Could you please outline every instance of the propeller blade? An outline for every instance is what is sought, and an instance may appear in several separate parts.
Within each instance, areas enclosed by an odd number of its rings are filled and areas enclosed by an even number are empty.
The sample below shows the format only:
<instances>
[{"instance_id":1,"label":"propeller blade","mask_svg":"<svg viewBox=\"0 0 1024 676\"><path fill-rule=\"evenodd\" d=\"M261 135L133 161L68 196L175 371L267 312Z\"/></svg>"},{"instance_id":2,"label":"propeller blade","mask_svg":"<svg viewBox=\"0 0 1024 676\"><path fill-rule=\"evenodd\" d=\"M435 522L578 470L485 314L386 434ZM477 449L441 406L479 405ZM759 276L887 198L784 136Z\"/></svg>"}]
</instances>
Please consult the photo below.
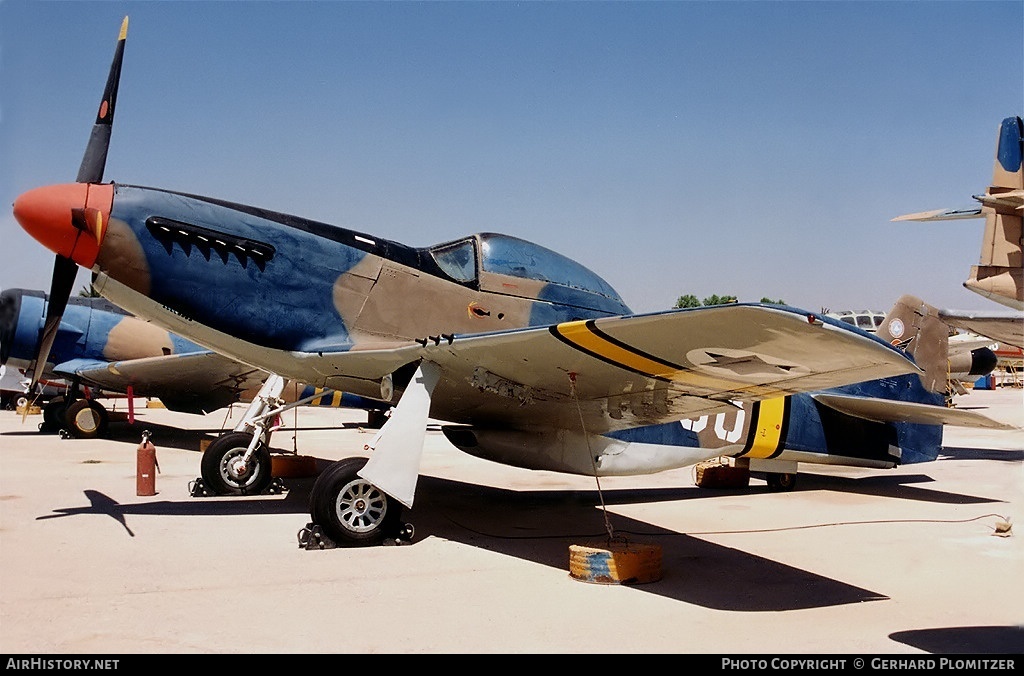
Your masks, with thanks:
<instances>
[{"instance_id":1,"label":"propeller blade","mask_svg":"<svg viewBox=\"0 0 1024 676\"><path fill-rule=\"evenodd\" d=\"M115 106L128 27L128 16L123 20L113 60L95 122L80 167L76 181L80 183L98 183L102 182L110 139Z\"/></svg>"},{"instance_id":2,"label":"propeller blade","mask_svg":"<svg viewBox=\"0 0 1024 676\"><path fill-rule=\"evenodd\" d=\"M34 391L41 377L59 328L62 317L73 289L79 266L72 260L58 255L55 260L50 291L48 298L46 317L41 337L38 354L34 364L28 390L30 393Z\"/></svg>"},{"instance_id":3,"label":"propeller blade","mask_svg":"<svg viewBox=\"0 0 1024 676\"><path fill-rule=\"evenodd\" d=\"M76 179L78 183L102 183L110 139L128 26L128 16L123 19L112 63L95 122ZM58 254L55 260L45 322L40 341L39 349L30 380L29 392L34 392L44 370L77 276L78 266L74 260ZM95 209L77 209L72 211L72 222L78 229L91 234L99 241L102 237L103 223L101 214Z\"/></svg>"}]
</instances>

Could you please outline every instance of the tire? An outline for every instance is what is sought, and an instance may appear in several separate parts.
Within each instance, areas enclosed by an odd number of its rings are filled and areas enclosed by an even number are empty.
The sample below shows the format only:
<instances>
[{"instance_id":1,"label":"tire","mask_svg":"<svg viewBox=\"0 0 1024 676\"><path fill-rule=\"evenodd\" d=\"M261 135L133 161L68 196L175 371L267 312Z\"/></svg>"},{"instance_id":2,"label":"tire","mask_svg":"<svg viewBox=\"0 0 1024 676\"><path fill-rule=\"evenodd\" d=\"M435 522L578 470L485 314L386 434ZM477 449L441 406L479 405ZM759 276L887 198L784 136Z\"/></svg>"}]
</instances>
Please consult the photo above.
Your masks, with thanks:
<instances>
[{"instance_id":1,"label":"tire","mask_svg":"<svg viewBox=\"0 0 1024 676\"><path fill-rule=\"evenodd\" d=\"M770 491L775 492L788 492L793 490L796 485L797 477L797 473L768 473L766 476L766 482Z\"/></svg>"},{"instance_id":2,"label":"tire","mask_svg":"<svg viewBox=\"0 0 1024 676\"><path fill-rule=\"evenodd\" d=\"M65 411L67 406L67 402L63 396L56 396L46 403L43 409L43 421L39 428L41 432L48 433L55 433L62 429L66 428Z\"/></svg>"},{"instance_id":3,"label":"tire","mask_svg":"<svg viewBox=\"0 0 1024 676\"><path fill-rule=\"evenodd\" d=\"M367 412L367 428L372 429L380 429L388 419L387 412L386 410L370 409Z\"/></svg>"},{"instance_id":4,"label":"tire","mask_svg":"<svg viewBox=\"0 0 1024 676\"><path fill-rule=\"evenodd\" d=\"M270 485L272 478L270 453L267 445L260 441L243 472L235 464L245 453L252 439L252 434L245 432L232 432L223 435L211 443L203 455L201 463L201 475L205 486L216 495L249 495L260 494Z\"/></svg>"},{"instance_id":5,"label":"tire","mask_svg":"<svg viewBox=\"0 0 1024 676\"><path fill-rule=\"evenodd\" d=\"M106 434L109 420L106 410L102 405L95 401L84 399L78 399L68 406L64 418L65 424L62 428L69 432L74 438L89 439L101 437Z\"/></svg>"},{"instance_id":6,"label":"tire","mask_svg":"<svg viewBox=\"0 0 1024 676\"><path fill-rule=\"evenodd\" d=\"M380 544L385 538L398 536L402 504L356 474L367 462L366 458L354 457L337 461L318 477L310 493L310 513L313 523L319 525L325 534L340 546L370 546Z\"/></svg>"}]
</instances>

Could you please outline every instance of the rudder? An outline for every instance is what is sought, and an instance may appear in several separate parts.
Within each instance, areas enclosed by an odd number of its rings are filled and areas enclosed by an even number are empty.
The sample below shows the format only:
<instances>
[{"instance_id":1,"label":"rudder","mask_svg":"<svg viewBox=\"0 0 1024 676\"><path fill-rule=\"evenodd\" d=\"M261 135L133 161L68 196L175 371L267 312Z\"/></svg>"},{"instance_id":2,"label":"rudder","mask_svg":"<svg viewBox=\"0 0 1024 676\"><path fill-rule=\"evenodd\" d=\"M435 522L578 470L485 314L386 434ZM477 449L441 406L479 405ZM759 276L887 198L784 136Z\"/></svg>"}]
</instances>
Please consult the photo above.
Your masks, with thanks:
<instances>
[{"instance_id":1,"label":"rudder","mask_svg":"<svg viewBox=\"0 0 1024 676\"><path fill-rule=\"evenodd\" d=\"M923 387L931 393L947 393L949 377L949 366L948 343L950 328L939 316L939 311L916 296L904 295L898 299L875 334L880 338L904 350L914 358L916 364L924 371L920 376Z\"/></svg>"},{"instance_id":2,"label":"rudder","mask_svg":"<svg viewBox=\"0 0 1024 676\"><path fill-rule=\"evenodd\" d=\"M1020 117L1008 117L1000 124L996 149L992 183L984 195L976 197L982 204L982 215L986 219L979 263L971 268L970 277L963 283L966 288L1002 304L1024 310L1024 228L1022 224L1021 208L1024 203L1024 167L1021 162L1024 157L1024 125Z\"/></svg>"}]
</instances>

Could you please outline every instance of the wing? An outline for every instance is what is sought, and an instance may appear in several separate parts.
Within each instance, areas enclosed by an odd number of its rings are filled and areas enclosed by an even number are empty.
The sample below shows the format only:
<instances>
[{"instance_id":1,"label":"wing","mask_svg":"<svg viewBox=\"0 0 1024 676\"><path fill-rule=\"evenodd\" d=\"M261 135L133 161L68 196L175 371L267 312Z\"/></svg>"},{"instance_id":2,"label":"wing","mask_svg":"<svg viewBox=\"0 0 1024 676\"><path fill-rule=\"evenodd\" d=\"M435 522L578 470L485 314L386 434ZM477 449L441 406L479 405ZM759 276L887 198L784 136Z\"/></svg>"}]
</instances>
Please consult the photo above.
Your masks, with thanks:
<instances>
[{"instance_id":1,"label":"wing","mask_svg":"<svg viewBox=\"0 0 1024 676\"><path fill-rule=\"evenodd\" d=\"M110 391L124 393L130 385L135 395L157 397L171 410L193 413L207 413L235 402L245 390L259 387L269 374L212 352L197 352L112 362L89 360L74 360L60 364L53 370L60 375L78 378L84 383Z\"/></svg>"},{"instance_id":2,"label":"wing","mask_svg":"<svg viewBox=\"0 0 1024 676\"><path fill-rule=\"evenodd\" d=\"M997 342L1018 347L1024 347L1024 313L994 313L948 310L940 310L939 315L942 320L951 326L967 330L986 337Z\"/></svg>"},{"instance_id":3,"label":"wing","mask_svg":"<svg viewBox=\"0 0 1024 676\"><path fill-rule=\"evenodd\" d=\"M424 361L438 365L441 375L432 395L430 416L444 421L496 427L581 429L597 434L630 427L676 421L734 407L731 401L753 401L920 371L906 355L869 334L801 310L771 306L738 304L573 322L501 333L439 337L425 344L393 350L358 351L322 356L324 372L346 373L365 378L380 378L399 366Z\"/></svg>"}]
</instances>

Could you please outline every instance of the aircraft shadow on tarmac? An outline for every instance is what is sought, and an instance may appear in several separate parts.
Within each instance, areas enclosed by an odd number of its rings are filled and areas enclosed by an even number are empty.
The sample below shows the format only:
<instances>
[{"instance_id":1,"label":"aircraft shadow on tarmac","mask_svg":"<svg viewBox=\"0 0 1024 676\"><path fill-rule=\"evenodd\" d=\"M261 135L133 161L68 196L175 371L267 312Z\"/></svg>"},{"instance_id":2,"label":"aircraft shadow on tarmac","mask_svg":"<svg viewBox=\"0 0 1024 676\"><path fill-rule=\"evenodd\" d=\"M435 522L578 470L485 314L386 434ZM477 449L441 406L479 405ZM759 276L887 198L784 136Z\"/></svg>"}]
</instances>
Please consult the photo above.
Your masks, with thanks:
<instances>
[{"instance_id":1,"label":"aircraft shadow on tarmac","mask_svg":"<svg viewBox=\"0 0 1024 676\"><path fill-rule=\"evenodd\" d=\"M416 508L405 515L417 531L411 545L434 536L567 571L570 544L606 545L609 538L597 490L552 490L516 491L424 475L419 480ZM713 609L749 612L779 611L822 607L887 599L884 595L701 538L677 532L618 514L610 515L614 534L633 542L657 543L662 548L663 576L659 581L634 586L640 590ZM297 514L296 533L308 521L308 495L314 478L293 478L285 480L286 492L277 496L201 498L121 504L99 491L85 490L90 506L57 508L37 521L83 514L104 514L116 520L131 537L136 537L127 520L133 516L227 516L269 514ZM801 474L801 489L855 491L867 494L953 504L994 502L988 499L917 488L906 484L931 480L925 476L884 476L856 479ZM603 490L604 505L614 505L708 499L723 495L767 493L767 488L708 490L695 487ZM347 551L358 557L358 550L335 549L309 555L339 555Z\"/></svg>"},{"instance_id":2,"label":"aircraft shadow on tarmac","mask_svg":"<svg viewBox=\"0 0 1024 676\"><path fill-rule=\"evenodd\" d=\"M895 641L934 654L971 654L975 655L1020 654L1024 653L1024 628L1017 626L972 626L970 627L948 627L913 630L893 633L889 637Z\"/></svg>"},{"instance_id":3,"label":"aircraft shadow on tarmac","mask_svg":"<svg viewBox=\"0 0 1024 676\"><path fill-rule=\"evenodd\" d=\"M944 447L941 453L940 459L971 460L1001 461L1004 462L1021 462L1024 458L1024 450L985 449L981 449L954 447Z\"/></svg>"}]
</instances>

